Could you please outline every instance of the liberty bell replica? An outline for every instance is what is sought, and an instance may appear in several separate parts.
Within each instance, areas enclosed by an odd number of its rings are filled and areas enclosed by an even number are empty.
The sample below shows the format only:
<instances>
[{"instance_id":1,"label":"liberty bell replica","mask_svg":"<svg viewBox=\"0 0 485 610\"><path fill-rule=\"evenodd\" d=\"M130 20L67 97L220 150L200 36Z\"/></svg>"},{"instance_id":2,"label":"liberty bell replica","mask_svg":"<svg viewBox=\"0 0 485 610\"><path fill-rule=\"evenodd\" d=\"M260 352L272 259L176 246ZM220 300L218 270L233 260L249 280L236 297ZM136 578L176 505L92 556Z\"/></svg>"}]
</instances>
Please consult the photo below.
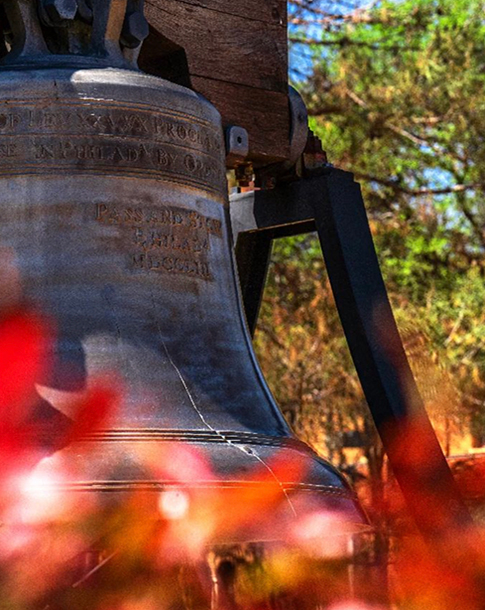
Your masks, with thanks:
<instances>
[{"instance_id":1,"label":"liberty bell replica","mask_svg":"<svg viewBox=\"0 0 485 610\"><path fill-rule=\"evenodd\" d=\"M314 509L337 512L342 520L357 526L365 521L355 496L339 473L293 435L271 396L255 359L243 312L233 258L226 177L224 135L218 110L194 91L139 71L136 60L141 46L130 37L130 24L146 27L141 0L10 0L0 3L3 29L0 68L0 247L15 267L23 299L56 323L56 337L48 356L53 365L36 383L40 456L32 470L44 481L65 472L61 486L66 493L86 499L95 497L100 506L123 502L127 494L143 492L156 511L160 494L167 490L215 490L228 497L223 509L230 513L249 489L257 493L263 476L279 493L282 506L275 512L272 537L279 537L281 523L290 522L302 511ZM116 378L121 394L117 410L106 424L69 443L59 442L77 416L71 408L99 379ZM144 455L169 457L176 447L188 448L207 464L205 476L182 468L175 480L147 467ZM258 540L257 514L243 537Z\"/></svg>"}]
</instances>

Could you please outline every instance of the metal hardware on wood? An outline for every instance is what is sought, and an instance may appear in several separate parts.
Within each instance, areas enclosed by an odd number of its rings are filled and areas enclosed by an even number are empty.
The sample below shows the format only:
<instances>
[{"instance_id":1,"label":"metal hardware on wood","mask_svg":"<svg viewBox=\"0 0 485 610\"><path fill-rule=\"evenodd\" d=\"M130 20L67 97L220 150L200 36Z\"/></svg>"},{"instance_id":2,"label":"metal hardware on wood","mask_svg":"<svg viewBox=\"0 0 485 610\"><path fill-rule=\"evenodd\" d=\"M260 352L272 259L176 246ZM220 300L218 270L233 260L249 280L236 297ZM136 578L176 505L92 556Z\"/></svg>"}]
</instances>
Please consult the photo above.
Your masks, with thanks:
<instances>
[{"instance_id":1,"label":"metal hardware on wood","mask_svg":"<svg viewBox=\"0 0 485 610\"><path fill-rule=\"evenodd\" d=\"M249 152L249 143L248 132L244 128L237 126L228 126L225 131L226 155L226 165L229 167L234 167L244 162Z\"/></svg>"}]
</instances>

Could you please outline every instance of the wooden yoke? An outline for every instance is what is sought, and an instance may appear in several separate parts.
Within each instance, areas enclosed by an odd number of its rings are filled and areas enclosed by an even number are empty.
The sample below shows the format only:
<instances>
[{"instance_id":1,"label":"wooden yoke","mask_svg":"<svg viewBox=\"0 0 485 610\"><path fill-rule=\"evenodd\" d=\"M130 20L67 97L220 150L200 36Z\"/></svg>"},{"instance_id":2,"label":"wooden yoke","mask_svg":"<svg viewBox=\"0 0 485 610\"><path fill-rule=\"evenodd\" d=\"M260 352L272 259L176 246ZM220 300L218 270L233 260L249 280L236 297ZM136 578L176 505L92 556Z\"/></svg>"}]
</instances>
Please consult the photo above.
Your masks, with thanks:
<instances>
[{"instance_id":1,"label":"wooden yoke","mask_svg":"<svg viewBox=\"0 0 485 610\"><path fill-rule=\"evenodd\" d=\"M288 70L287 13L286 0L241 0L234 2L227 0L146 0L146 15L151 27L151 32L142 50L139 62L143 70L190 86L211 101L221 113L224 125L238 125L248 130L250 150L249 158L257 167L287 160L289 153L290 120L288 94Z\"/></svg>"}]
</instances>

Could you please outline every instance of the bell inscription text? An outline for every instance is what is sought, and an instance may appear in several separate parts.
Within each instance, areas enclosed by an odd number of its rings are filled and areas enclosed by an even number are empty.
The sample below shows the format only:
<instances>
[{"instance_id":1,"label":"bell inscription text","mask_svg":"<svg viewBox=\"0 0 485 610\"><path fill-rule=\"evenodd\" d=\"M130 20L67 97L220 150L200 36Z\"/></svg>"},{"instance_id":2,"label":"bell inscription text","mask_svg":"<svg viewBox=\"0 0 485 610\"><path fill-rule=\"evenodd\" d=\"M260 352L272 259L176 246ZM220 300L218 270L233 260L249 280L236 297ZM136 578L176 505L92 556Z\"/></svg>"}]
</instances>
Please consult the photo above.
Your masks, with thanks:
<instances>
[{"instance_id":1,"label":"bell inscription text","mask_svg":"<svg viewBox=\"0 0 485 610\"><path fill-rule=\"evenodd\" d=\"M150 208L140 206L126 207L104 203L96 203L95 217L98 222L109 225L114 225L122 228L130 267L134 270L178 274L209 281L213 279L210 267L209 255L212 247L212 240L223 237L221 221L201 214L195 211L169 206Z\"/></svg>"},{"instance_id":2,"label":"bell inscription text","mask_svg":"<svg viewBox=\"0 0 485 610\"><path fill-rule=\"evenodd\" d=\"M47 106L40 99L37 104L17 102L15 108L0 109L0 174L17 174L70 171L158 178L218 193L225 182L224 167L221 163L222 145L216 129L208 123L189 115L168 111L160 112L140 106L97 102L93 104L74 102Z\"/></svg>"}]
</instances>

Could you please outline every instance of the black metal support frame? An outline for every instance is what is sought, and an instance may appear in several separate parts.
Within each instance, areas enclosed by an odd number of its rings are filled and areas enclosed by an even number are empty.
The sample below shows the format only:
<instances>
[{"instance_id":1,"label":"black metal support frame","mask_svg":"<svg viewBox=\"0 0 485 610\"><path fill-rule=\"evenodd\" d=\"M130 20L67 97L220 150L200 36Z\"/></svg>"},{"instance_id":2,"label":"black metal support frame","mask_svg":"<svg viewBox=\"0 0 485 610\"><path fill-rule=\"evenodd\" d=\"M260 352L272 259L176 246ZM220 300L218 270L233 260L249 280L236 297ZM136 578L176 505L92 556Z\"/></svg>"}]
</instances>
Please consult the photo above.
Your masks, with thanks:
<instances>
[{"instance_id":1,"label":"black metal support frame","mask_svg":"<svg viewBox=\"0 0 485 610\"><path fill-rule=\"evenodd\" d=\"M446 516L446 527L472 525L471 517L457 490L450 470L425 410L405 353L394 318L378 262L359 185L350 173L328 167L320 175L282 185L272 190L251 192L233 196L231 200L231 216L234 234L237 241L236 253L243 297L250 331L255 329L270 257L272 239L317 230L342 324L362 387L391 465L418 527L427 536L443 535L444 518L429 514L432 507L439 507ZM419 467L409 459L408 455L419 455L422 462ZM419 434L409 434L417 422Z\"/></svg>"}]
</instances>

